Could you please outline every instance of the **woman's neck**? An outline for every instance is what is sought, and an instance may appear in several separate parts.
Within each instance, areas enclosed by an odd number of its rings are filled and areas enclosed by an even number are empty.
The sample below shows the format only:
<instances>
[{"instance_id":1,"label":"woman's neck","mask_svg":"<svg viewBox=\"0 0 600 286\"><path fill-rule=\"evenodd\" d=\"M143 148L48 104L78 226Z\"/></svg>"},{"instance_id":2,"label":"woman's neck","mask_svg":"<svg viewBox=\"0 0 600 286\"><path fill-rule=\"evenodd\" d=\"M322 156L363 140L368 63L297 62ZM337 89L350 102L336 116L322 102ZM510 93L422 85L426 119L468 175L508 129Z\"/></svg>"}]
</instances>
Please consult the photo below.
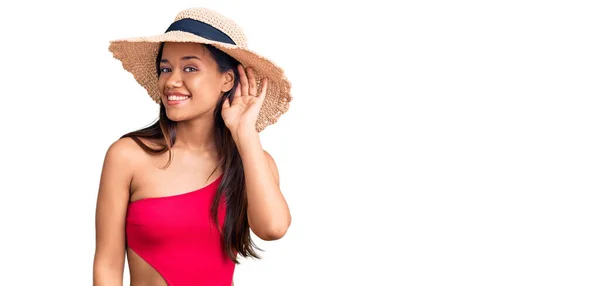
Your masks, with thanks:
<instances>
[{"instance_id":1,"label":"woman's neck","mask_svg":"<svg viewBox=\"0 0 600 286\"><path fill-rule=\"evenodd\" d=\"M214 135L215 129L213 120L205 120L198 119L188 121L178 122L176 126L176 139L175 148L181 148L189 151L198 152L204 152L214 150L216 146L215 147Z\"/></svg>"}]
</instances>

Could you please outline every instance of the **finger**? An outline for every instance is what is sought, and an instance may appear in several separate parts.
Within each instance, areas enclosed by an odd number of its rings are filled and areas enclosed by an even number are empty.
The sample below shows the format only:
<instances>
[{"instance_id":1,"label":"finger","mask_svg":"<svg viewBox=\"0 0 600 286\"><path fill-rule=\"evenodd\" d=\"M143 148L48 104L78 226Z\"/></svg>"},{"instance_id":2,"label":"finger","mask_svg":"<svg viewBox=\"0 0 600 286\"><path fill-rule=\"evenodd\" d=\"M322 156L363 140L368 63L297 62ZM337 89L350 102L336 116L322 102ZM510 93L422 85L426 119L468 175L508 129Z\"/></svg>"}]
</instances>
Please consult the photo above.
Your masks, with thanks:
<instances>
[{"instance_id":1,"label":"finger","mask_svg":"<svg viewBox=\"0 0 600 286\"><path fill-rule=\"evenodd\" d=\"M265 97L267 92L268 84L268 78L263 78L261 81L261 90L258 96L262 101Z\"/></svg>"},{"instance_id":2,"label":"finger","mask_svg":"<svg viewBox=\"0 0 600 286\"><path fill-rule=\"evenodd\" d=\"M240 78L241 88L242 93L240 94L243 96L247 96L248 94L248 79L246 75L246 73L242 65L239 65L238 68Z\"/></svg>"},{"instance_id":3,"label":"finger","mask_svg":"<svg viewBox=\"0 0 600 286\"><path fill-rule=\"evenodd\" d=\"M244 102L244 99L247 98L242 95L242 91L241 85L238 84L238 85L235 91L233 98L231 98L230 104L233 105L240 104L240 102Z\"/></svg>"},{"instance_id":4,"label":"finger","mask_svg":"<svg viewBox=\"0 0 600 286\"><path fill-rule=\"evenodd\" d=\"M253 96L257 96L258 95L257 90L257 84L255 76L254 71L250 66L247 70L248 70L247 74L249 85L249 89L248 94Z\"/></svg>"},{"instance_id":5,"label":"finger","mask_svg":"<svg viewBox=\"0 0 600 286\"><path fill-rule=\"evenodd\" d=\"M234 93L234 100L236 97L240 97L242 94L241 87L241 83L237 83L239 84L237 85Z\"/></svg>"}]
</instances>

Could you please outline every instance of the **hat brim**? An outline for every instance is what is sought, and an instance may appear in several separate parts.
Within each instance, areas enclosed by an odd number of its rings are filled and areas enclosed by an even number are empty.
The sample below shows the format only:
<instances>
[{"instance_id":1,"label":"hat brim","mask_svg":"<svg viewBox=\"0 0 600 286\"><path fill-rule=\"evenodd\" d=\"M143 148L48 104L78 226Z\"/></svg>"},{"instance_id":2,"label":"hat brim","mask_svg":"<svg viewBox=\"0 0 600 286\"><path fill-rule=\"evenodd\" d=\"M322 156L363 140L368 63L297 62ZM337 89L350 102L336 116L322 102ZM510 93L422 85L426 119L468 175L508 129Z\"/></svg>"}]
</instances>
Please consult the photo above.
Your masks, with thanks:
<instances>
[{"instance_id":1,"label":"hat brim","mask_svg":"<svg viewBox=\"0 0 600 286\"><path fill-rule=\"evenodd\" d=\"M291 85L284 73L283 69L268 59L244 47L213 41L184 31L172 31L159 35L115 40L110 42L109 49L115 59L120 61L124 69L131 73L137 82L146 89L152 100L160 104L160 93L158 85L156 66L156 60L161 42L189 42L205 44L209 44L230 55L246 67L252 67L257 79L268 78L269 82L267 92L257 120L256 128L259 133L268 126L277 122L280 117L289 109L289 104L292 99L290 91Z\"/></svg>"}]
</instances>

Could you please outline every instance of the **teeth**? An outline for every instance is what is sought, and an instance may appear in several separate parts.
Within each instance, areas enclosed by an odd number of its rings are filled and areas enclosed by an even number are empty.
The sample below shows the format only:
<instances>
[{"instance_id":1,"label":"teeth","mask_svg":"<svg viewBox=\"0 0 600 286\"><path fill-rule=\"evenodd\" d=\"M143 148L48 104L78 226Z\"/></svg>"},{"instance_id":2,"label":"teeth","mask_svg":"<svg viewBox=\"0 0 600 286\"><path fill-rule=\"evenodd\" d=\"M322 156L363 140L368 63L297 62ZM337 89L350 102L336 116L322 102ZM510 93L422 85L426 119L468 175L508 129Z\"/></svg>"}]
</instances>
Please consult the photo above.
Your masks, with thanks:
<instances>
[{"instance_id":1,"label":"teeth","mask_svg":"<svg viewBox=\"0 0 600 286\"><path fill-rule=\"evenodd\" d=\"M180 101L185 100L189 98L189 96L176 96L172 95L167 97L169 101Z\"/></svg>"}]
</instances>

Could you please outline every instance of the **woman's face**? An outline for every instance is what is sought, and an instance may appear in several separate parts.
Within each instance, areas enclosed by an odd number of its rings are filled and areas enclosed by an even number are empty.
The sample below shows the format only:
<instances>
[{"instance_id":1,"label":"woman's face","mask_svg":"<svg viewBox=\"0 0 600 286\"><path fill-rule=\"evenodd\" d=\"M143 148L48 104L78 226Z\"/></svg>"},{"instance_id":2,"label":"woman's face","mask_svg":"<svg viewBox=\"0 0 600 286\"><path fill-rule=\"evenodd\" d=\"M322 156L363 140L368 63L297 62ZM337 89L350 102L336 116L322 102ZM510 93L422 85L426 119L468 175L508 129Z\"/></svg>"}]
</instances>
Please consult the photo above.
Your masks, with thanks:
<instances>
[{"instance_id":1,"label":"woman's face","mask_svg":"<svg viewBox=\"0 0 600 286\"><path fill-rule=\"evenodd\" d=\"M221 73L216 62L204 45L195 43L177 43L167 42L164 46L160 63L160 74L158 80L158 86L161 93L162 104L165 106L167 117L174 121L184 121L207 116L212 118L215 106L222 94L232 88L234 80L233 71Z\"/></svg>"}]
</instances>

